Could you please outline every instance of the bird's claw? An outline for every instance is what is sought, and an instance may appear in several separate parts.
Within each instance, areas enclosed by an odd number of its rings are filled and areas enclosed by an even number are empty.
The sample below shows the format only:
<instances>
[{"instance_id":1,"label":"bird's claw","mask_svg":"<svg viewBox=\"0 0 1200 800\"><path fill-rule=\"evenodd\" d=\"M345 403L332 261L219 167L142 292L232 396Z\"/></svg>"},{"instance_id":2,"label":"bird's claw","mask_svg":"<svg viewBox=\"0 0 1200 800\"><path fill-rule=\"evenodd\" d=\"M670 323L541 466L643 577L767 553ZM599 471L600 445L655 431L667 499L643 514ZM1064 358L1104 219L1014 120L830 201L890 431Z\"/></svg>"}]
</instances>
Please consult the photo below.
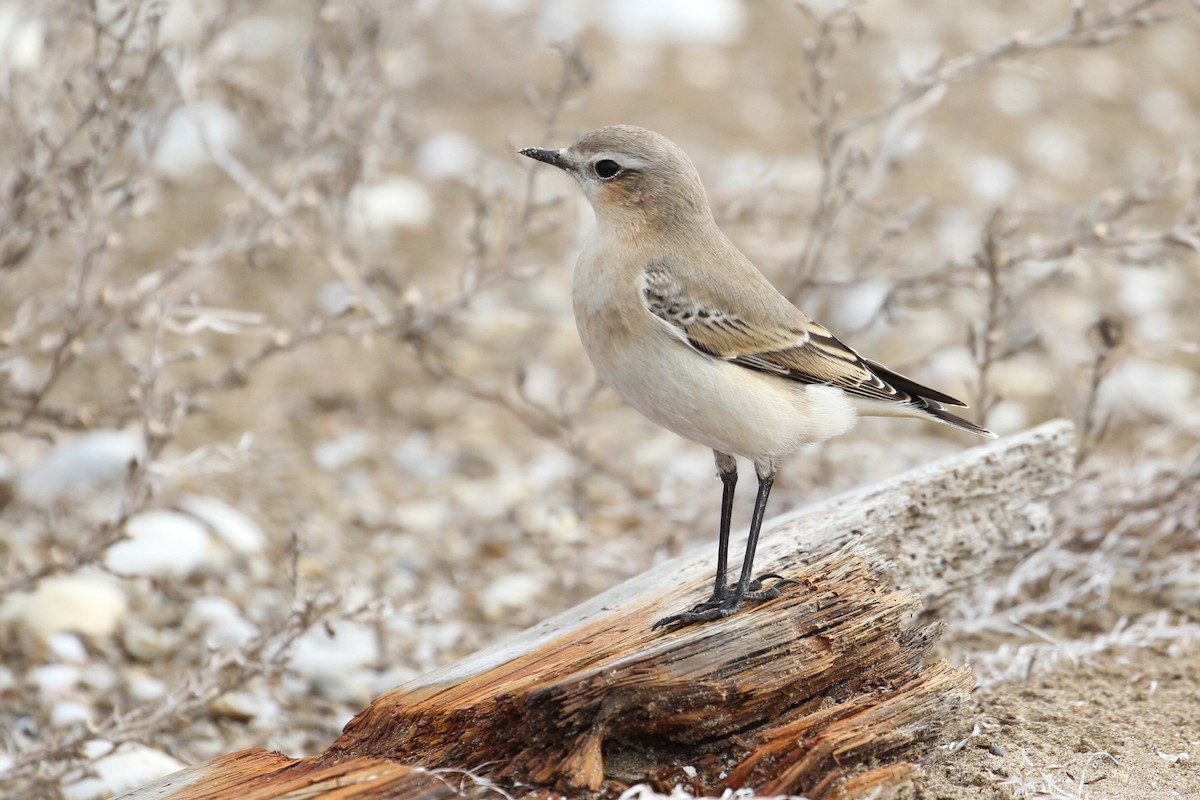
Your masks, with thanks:
<instances>
[{"instance_id":1,"label":"bird's claw","mask_svg":"<svg viewBox=\"0 0 1200 800\"><path fill-rule=\"evenodd\" d=\"M768 580L773 580L777 581L773 588L777 588L788 584L797 583L799 582L792 579L788 579L777 573L766 573L753 579L749 584L747 588L747 592L756 592L760 590L764 582Z\"/></svg>"},{"instance_id":2,"label":"bird's claw","mask_svg":"<svg viewBox=\"0 0 1200 800\"><path fill-rule=\"evenodd\" d=\"M665 617L654 623L652 630L678 623L682 625L688 625L700 622L712 621L730 616L738 610L740 603L731 603L727 602L722 604L697 610L706 604L700 604L691 610Z\"/></svg>"},{"instance_id":3,"label":"bird's claw","mask_svg":"<svg viewBox=\"0 0 1200 800\"><path fill-rule=\"evenodd\" d=\"M799 582L793 579L788 579L776 573L766 573L751 581L744 596L747 600L766 600L773 599L779 596L781 587ZM766 589L762 589L763 583L767 580L776 580L772 586Z\"/></svg>"}]
</instances>

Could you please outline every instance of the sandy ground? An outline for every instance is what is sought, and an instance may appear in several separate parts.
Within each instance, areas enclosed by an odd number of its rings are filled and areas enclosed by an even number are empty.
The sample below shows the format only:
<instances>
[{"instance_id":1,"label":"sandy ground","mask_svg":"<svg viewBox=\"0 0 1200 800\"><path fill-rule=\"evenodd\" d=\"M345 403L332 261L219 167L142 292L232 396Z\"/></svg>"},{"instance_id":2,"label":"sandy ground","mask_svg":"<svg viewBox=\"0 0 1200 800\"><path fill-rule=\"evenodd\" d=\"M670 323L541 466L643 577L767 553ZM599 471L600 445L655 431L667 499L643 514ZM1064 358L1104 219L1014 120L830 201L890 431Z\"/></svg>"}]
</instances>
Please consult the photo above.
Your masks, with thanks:
<instances>
[{"instance_id":1,"label":"sandy ground","mask_svg":"<svg viewBox=\"0 0 1200 800\"><path fill-rule=\"evenodd\" d=\"M966 711L973 715L972 736L946 746L923 763L925 774L914 788L912 796L922 798L1088 797L1093 798L1183 798L1200 796L1200 771L1196 764L1198 726L1196 692L1200 654L1195 643L1132 649L1116 648L1095 659L1060 667L1048 674L976 695Z\"/></svg>"}]
</instances>

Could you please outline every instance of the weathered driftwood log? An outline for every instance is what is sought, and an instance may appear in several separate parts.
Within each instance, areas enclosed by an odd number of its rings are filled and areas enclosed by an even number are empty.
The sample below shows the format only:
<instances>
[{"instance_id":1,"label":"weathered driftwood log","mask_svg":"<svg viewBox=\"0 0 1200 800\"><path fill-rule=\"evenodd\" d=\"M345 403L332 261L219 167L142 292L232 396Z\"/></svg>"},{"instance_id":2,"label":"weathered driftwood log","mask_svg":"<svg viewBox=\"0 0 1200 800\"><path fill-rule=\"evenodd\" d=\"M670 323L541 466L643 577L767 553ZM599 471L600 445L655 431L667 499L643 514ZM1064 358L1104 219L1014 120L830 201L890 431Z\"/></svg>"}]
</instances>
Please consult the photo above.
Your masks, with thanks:
<instances>
[{"instance_id":1,"label":"weathered driftwood log","mask_svg":"<svg viewBox=\"0 0 1200 800\"><path fill-rule=\"evenodd\" d=\"M251 749L205 763L133 793L129 798L436 797L470 794L476 780L493 781L513 794L544 793L545 788L574 795L612 795L640 781L665 791L679 783L697 793L718 794L726 787L754 786L761 794L802 793L814 798L852 798L909 780L916 770L900 759L939 733L972 683L969 672L924 658L940 626L912 622L924 599L927 614L948 605L1043 541L1048 533L1050 496L1066 487L1072 467L1072 429L1059 421L795 513L772 524L759 550L760 567L795 580L779 597L718 622L652 633L656 618L706 597L712 567L709 549L661 566L497 646L382 695L348 724L340 739L317 758L293 760Z\"/></svg>"}]
</instances>

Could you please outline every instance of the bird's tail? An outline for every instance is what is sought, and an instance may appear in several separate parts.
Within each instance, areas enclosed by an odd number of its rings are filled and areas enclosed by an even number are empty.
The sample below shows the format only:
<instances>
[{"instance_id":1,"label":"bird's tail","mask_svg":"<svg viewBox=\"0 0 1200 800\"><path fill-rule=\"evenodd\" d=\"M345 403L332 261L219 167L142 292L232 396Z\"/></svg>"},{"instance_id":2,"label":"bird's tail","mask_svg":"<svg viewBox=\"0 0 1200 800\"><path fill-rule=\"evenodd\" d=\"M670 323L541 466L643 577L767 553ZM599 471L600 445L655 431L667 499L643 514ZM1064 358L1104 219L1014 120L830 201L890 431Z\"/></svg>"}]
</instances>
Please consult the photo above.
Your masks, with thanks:
<instances>
[{"instance_id":1,"label":"bird's tail","mask_svg":"<svg viewBox=\"0 0 1200 800\"><path fill-rule=\"evenodd\" d=\"M997 438L997 434L949 412L939 403L935 401L925 401L927 405L922 409L928 416L941 423L988 438Z\"/></svg>"},{"instance_id":2,"label":"bird's tail","mask_svg":"<svg viewBox=\"0 0 1200 800\"><path fill-rule=\"evenodd\" d=\"M931 419L956 428L989 438L998 438L995 433L947 411L946 405L967 409L967 404L953 397L920 384L875 362L864 359L866 366L877 376L895 389L898 394L897 400L884 403L860 403L860 411L867 415L892 416L906 416Z\"/></svg>"}]
</instances>

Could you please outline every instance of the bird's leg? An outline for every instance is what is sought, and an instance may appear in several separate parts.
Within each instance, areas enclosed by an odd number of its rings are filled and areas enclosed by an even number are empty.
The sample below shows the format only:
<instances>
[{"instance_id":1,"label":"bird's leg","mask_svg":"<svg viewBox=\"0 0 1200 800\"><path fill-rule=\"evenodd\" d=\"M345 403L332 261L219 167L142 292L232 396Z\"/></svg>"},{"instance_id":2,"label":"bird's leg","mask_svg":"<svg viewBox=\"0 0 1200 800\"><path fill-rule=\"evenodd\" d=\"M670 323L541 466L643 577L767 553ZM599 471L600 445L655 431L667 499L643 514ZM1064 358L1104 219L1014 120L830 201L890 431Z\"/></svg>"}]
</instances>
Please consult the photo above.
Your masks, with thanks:
<instances>
[{"instance_id":1,"label":"bird's leg","mask_svg":"<svg viewBox=\"0 0 1200 800\"><path fill-rule=\"evenodd\" d=\"M756 466L759 482L757 495L740 576L732 592L716 606L703 605L698 608L658 620L654 625L654 629L675 623L689 624L723 618L736 612L744 599L764 600L779 596L778 584L766 590L759 590L764 579L778 576L768 575L756 580L751 579L755 554L769 496L775 477L775 467L772 462L765 466Z\"/></svg>"},{"instance_id":2,"label":"bird's leg","mask_svg":"<svg viewBox=\"0 0 1200 800\"><path fill-rule=\"evenodd\" d=\"M773 485L776 472L774 464L770 463L767 467L756 466L760 485L745 556L739 582L739 587L746 582L751 572L758 539L765 513L767 498ZM752 600L769 600L778 596L780 587L797 581L785 578L777 573L766 573L749 580L742 595L743 599ZM776 581L770 588L762 589L763 583L768 580Z\"/></svg>"},{"instance_id":3,"label":"bird's leg","mask_svg":"<svg viewBox=\"0 0 1200 800\"><path fill-rule=\"evenodd\" d=\"M738 478L738 470L735 457L715 450L714 455L718 473L723 485L717 566L713 592L709 599L693 607L692 611L699 611L718 606L730 596L730 590L726 580L732 512L736 485Z\"/></svg>"},{"instance_id":4,"label":"bird's leg","mask_svg":"<svg viewBox=\"0 0 1200 800\"><path fill-rule=\"evenodd\" d=\"M759 485L740 576L731 596L721 605L721 610L729 609L722 616L730 614L737 610L743 599L770 599L779 595L776 587L761 591L762 582L767 578L779 576L768 575L752 580L753 563L769 496L776 475L774 464L770 464L767 468L756 467L759 481Z\"/></svg>"}]
</instances>

